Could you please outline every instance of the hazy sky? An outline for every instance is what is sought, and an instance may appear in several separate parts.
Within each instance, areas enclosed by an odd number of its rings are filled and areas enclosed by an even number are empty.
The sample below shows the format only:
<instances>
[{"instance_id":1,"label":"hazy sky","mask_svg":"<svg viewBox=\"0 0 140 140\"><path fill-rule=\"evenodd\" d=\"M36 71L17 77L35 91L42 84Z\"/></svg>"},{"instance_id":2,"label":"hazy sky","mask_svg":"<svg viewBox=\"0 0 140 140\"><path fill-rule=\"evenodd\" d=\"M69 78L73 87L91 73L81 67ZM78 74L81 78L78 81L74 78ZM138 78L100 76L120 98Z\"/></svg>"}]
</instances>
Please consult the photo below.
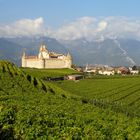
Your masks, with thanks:
<instances>
[{"instance_id":1,"label":"hazy sky","mask_svg":"<svg viewBox=\"0 0 140 140\"><path fill-rule=\"evenodd\" d=\"M34 19L39 17L43 17L45 21L49 25L54 26L58 26L66 22L68 22L76 19L80 17L90 16L95 17L102 17L115 16L136 17L140 17L140 0L0 0L0 22L9 22L25 18Z\"/></svg>"}]
</instances>

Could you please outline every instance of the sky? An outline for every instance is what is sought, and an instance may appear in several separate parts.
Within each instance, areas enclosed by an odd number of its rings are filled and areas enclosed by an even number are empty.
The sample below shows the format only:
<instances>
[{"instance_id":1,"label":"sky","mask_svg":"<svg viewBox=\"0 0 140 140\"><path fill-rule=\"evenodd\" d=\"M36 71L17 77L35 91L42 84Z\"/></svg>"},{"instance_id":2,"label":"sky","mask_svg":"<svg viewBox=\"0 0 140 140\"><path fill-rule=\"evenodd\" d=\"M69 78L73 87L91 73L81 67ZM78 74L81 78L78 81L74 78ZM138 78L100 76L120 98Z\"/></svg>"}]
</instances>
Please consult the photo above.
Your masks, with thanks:
<instances>
[{"instance_id":1,"label":"sky","mask_svg":"<svg viewBox=\"0 0 140 140\"><path fill-rule=\"evenodd\" d=\"M0 21L2 22L6 22L13 21L24 18L28 18L33 19L39 17L43 17L47 23L53 26L57 26L80 17L90 16L95 17L119 16L134 17L140 17L140 0L0 0Z\"/></svg>"},{"instance_id":2,"label":"sky","mask_svg":"<svg viewBox=\"0 0 140 140\"><path fill-rule=\"evenodd\" d=\"M0 0L0 36L7 36L16 35L27 35L46 34L59 39L65 38L66 39L70 39L74 35L73 39L83 37L87 37L91 36L95 38L99 38L97 36L103 37L106 32L108 36L114 36L122 34L123 30L123 36L131 37L129 36L140 36L140 32L135 32L140 30L140 25L139 27L140 19L140 0ZM115 30L115 35L110 31ZM119 27L119 31L115 29ZM126 25L124 28L124 23Z\"/></svg>"}]
</instances>

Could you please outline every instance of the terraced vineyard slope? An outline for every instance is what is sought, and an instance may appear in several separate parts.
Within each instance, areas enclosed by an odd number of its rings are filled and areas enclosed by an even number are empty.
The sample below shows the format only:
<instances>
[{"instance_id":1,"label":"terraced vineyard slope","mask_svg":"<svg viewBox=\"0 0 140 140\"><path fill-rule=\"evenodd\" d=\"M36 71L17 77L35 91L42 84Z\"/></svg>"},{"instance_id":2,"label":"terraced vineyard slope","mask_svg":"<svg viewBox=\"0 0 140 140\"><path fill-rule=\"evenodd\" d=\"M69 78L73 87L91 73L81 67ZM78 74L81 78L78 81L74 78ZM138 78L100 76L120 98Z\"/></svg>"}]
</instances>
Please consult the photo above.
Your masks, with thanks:
<instances>
[{"instance_id":1,"label":"terraced vineyard slope","mask_svg":"<svg viewBox=\"0 0 140 140\"><path fill-rule=\"evenodd\" d=\"M84 102L79 96L69 96L70 92L65 91L53 83L45 82L31 75L24 72L11 63L6 61L0 61L0 138L3 140L15 139L19 140L24 139L24 140L39 139L57 139L71 139L75 140L90 139L100 140L112 139L116 140L120 139L129 139L138 140L140 137L140 119L136 117L128 117L122 113L117 113L113 111L109 108L101 108L87 102Z\"/></svg>"}]
</instances>

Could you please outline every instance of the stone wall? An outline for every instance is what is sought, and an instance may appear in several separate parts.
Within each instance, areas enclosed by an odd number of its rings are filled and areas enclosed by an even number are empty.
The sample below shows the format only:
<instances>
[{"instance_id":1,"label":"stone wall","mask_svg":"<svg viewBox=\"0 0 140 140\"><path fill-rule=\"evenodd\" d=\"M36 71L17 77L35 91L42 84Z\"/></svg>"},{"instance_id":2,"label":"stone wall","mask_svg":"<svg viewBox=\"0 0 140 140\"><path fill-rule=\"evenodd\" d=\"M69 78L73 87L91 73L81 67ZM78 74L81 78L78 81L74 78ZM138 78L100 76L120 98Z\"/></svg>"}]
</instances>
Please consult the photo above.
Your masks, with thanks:
<instances>
[{"instance_id":1,"label":"stone wall","mask_svg":"<svg viewBox=\"0 0 140 140\"><path fill-rule=\"evenodd\" d=\"M44 68L44 61L40 59L33 60L31 59L26 59L22 60L22 67L26 67L35 68Z\"/></svg>"},{"instance_id":2,"label":"stone wall","mask_svg":"<svg viewBox=\"0 0 140 140\"><path fill-rule=\"evenodd\" d=\"M65 59L53 59L55 58L51 59L30 59L22 58L22 67L38 68L47 68L45 69L50 68L71 68L71 64L72 64L71 60Z\"/></svg>"},{"instance_id":3,"label":"stone wall","mask_svg":"<svg viewBox=\"0 0 140 140\"><path fill-rule=\"evenodd\" d=\"M71 68L71 63L70 65L68 61L70 60L55 59L46 59L45 62L45 68Z\"/></svg>"}]
</instances>

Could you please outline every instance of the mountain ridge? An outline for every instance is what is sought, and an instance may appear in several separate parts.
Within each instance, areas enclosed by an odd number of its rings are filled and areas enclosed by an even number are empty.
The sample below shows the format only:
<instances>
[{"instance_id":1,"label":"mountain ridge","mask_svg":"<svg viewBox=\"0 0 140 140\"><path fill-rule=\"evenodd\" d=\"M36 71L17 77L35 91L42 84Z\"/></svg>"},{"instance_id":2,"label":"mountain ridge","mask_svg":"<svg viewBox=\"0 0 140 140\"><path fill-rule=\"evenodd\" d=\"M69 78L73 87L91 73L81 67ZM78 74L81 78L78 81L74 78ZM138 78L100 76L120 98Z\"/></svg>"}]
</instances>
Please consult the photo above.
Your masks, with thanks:
<instances>
[{"instance_id":1,"label":"mountain ridge","mask_svg":"<svg viewBox=\"0 0 140 140\"><path fill-rule=\"evenodd\" d=\"M110 39L106 39L98 41L94 40L93 41L89 41L83 38L75 40L60 40L62 41L54 39L56 38L42 37L21 37L17 38L0 38L0 59L6 59L11 61L15 63L20 66L21 64L20 60L23 50L25 50L27 55L37 55L38 53L40 43L42 42L46 43L49 50L50 51L52 51L65 54L69 52L73 57L73 63L77 65L81 65L82 66L87 64L99 64L115 66L119 66L123 65L128 66L139 65L140 63L139 57L140 55L140 41L132 39L120 39L114 38Z\"/></svg>"},{"instance_id":2,"label":"mountain ridge","mask_svg":"<svg viewBox=\"0 0 140 140\"><path fill-rule=\"evenodd\" d=\"M82 39L77 39L79 40L67 41L62 41L62 45L64 43L65 45L69 50L72 54L75 60L79 62L80 61L79 58L81 58L82 63L80 63L81 66L84 62L84 66L86 63L95 64L116 65L126 65L128 66L133 65L137 65L140 63L138 57L140 54L140 41L134 40L113 39L107 39L100 41L89 41ZM133 46L133 44L130 45L133 47L133 52L131 46L127 47L127 42L131 42L132 40L134 44L136 41L136 50ZM75 50L79 50L82 51L77 54L79 55L77 58Z\"/></svg>"}]
</instances>

